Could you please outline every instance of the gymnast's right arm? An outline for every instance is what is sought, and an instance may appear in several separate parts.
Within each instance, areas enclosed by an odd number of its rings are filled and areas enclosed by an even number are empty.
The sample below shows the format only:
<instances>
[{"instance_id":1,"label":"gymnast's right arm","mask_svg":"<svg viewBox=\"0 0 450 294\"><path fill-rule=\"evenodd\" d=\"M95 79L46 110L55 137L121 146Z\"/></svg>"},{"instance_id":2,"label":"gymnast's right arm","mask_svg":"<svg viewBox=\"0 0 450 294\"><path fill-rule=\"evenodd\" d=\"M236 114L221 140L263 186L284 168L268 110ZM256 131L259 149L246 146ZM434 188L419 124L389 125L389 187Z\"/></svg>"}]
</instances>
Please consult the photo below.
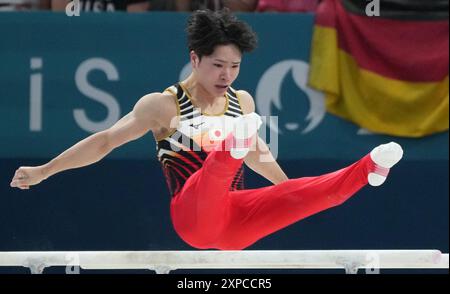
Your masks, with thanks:
<instances>
[{"instance_id":1,"label":"gymnast's right arm","mask_svg":"<svg viewBox=\"0 0 450 294\"><path fill-rule=\"evenodd\" d=\"M108 129L94 134L77 143L46 164L34 167L21 167L17 169L10 184L11 187L16 187L20 189L29 189L30 186L38 184L49 177L65 170L77 168L92 164L100 160L113 150L118 147L130 141L140 138L149 131L153 131L159 126L158 117L161 93L152 93L143 97L137 102L132 111L119 120L117 123Z\"/></svg>"}]
</instances>

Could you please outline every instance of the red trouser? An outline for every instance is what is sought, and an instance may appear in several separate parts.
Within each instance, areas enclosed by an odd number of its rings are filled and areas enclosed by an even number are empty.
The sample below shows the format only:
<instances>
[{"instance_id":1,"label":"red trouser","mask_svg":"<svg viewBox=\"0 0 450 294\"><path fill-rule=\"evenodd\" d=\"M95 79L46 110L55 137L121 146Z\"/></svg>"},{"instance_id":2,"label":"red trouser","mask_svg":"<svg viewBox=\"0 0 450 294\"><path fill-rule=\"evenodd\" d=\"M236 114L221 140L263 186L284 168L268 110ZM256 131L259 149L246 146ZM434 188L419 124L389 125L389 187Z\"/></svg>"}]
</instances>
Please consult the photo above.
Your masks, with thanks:
<instances>
[{"instance_id":1,"label":"red trouser","mask_svg":"<svg viewBox=\"0 0 450 294\"><path fill-rule=\"evenodd\" d=\"M291 179L276 185L261 188L235 191L229 191L234 176L243 161L234 159L228 151L212 151L206 159L202 168L189 177L181 191L173 197L171 204L171 215L174 228L182 239L195 248L204 249L238 250L246 248L258 240L287 226L307 217L324 210L338 205L350 198L356 192L368 183L367 175L376 168L369 155L349 166L340 170L320 176ZM224 150L225 141L223 141L221 150Z\"/></svg>"}]
</instances>

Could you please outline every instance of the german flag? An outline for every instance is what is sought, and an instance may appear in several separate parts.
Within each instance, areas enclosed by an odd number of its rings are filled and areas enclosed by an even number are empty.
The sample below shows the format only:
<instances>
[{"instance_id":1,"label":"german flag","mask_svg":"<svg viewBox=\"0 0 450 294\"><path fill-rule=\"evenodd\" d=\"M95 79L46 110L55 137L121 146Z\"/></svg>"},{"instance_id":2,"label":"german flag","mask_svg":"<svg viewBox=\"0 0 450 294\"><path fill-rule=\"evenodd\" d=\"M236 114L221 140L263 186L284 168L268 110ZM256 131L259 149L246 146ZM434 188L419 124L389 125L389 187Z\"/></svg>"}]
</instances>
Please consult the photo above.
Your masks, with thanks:
<instances>
[{"instance_id":1,"label":"german flag","mask_svg":"<svg viewBox=\"0 0 450 294\"><path fill-rule=\"evenodd\" d=\"M449 129L449 40L448 1L434 0L393 0L387 1L343 0L324 0L318 8L311 52L311 67L309 79L310 86L325 92L328 112L353 122L373 132L405 137L422 137ZM367 4L379 2L379 16L370 17L366 15Z\"/></svg>"}]
</instances>

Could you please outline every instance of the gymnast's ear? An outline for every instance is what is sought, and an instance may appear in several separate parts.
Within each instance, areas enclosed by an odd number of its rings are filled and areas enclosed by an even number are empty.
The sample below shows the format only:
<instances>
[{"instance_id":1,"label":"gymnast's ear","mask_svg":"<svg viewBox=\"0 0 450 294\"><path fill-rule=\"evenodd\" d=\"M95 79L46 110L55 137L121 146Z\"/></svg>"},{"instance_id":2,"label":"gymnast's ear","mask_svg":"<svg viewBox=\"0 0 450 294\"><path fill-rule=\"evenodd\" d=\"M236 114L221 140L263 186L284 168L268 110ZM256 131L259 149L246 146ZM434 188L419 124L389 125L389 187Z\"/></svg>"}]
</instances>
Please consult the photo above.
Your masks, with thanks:
<instances>
[{"instance_id":1,"label":"gymnast's ear","mask_svg":"<svg viewBox=\"0 0 450 294\"><path fill-rule=\"evenodd\" d=\"M199 57L195 52L196 51L191 50L190 55L191 64L193 69L199 68L198 67L200 62L200 58Z\"/></svg>"}]
</instances>

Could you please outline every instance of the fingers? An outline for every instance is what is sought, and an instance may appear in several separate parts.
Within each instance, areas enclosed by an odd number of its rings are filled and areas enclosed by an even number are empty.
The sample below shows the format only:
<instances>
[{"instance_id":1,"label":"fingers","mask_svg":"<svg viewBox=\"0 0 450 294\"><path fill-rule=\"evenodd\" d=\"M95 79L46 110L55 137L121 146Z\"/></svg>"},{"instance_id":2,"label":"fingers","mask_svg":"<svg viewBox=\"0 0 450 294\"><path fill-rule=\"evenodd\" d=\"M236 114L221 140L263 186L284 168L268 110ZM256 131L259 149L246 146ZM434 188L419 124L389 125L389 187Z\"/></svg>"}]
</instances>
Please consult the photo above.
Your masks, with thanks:
<instances>
[{"instance_id":1,"label":"fingers","mask_svg":"<svg viewBox=\"0 0 450 294\"><path fill-rule=\"evenodd\" d=\"M15 186L11 185L11 187L16 188L23 190L29 190L30 188L30 186Z\"/></svg>"},{"instance_id":2,"label":"fingers","mask_svg":"<svg viewBox=\"0 0 450 294\"><path fill-rule=\"evenodd\" d=\"M10 184L11 187L16 188L14 187L21 189L21 190L25 190L29 189L30 186L28 182L27 184L28 176L23 172L22 168L18 168L20 169L17 169L12 180Z\"/></svg>"},{"instance_id":3,"label":"fingers","mask_svg":"<svg viewBox=\"0 0 450 294\"><path fill-rule=\"evenodd\" d=\"M25 181L27 180L13 180L10 184L11 187L15 187L23 189L21 188L25 187L29 187L29 184Z\"/></svg>"},{"instance_id":4,"label":"fingers","mask_svg":"<svg viewBox=\"0 0 450 294\"><path fill-rule=\"evenodd\" d=\"M18 169L18 171L17 169L14 175L13 180L13 181L16 180L24 179L27 176L20 170L22 169Z\"/></svg>"}]
</instances>

